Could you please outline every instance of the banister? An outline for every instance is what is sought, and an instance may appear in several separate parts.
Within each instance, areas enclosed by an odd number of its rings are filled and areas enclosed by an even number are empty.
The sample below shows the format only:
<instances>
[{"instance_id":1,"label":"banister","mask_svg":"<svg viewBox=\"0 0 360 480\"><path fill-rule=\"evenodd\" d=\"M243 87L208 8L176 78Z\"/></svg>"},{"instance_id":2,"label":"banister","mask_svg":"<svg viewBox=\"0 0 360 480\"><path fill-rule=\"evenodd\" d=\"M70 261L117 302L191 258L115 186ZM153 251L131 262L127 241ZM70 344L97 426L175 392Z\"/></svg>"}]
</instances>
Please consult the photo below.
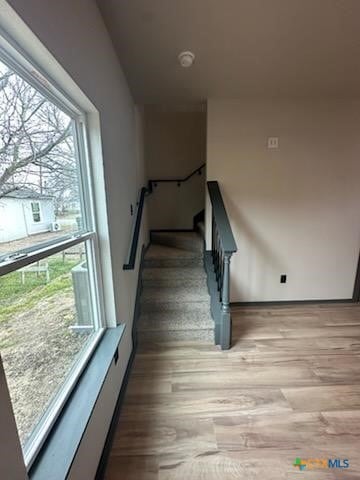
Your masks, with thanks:
<instances>
[{"instance_id":1,"label":"banister","mask_svg":"<svg viewBox=\"0 0 360 480\"><path fill-rule=\"evenodd\" d=\"M150 193L152 190L152 186L157 184L158 183L177 183L179 187L181 185L180 184L185 182L187 181L193 176L197 174L201 175L202 169L205 168L206 164L204 163L198 167L184 178L160 179L150 179L148 183L149 185L149 189Z\"/></svg>"},{"instance_id":2,"label":"banister","mask_svg":"<svg viewBox=\"0 0 360 480\"><path fill-rule=\"evenodd\" d=\"M212 296L212 306L211 310L215 321L215 343L223 349L229 349L231 345L232 324L230 306L230 262L232 254L236 252L237 248L220 190L219 185L217 181L209 181L207 184L212 207L211 232L211 250L210 255L212 267L207 269L209 282L209 285L216 284L216 289L211 288ZM208 255L205 258L205 264L209 266Z\"/></svg>"},{"instance_id":3,"label":"banister","mask_svg":"<svg viewBox=\"0 0 360 480\"><path fill-rule=\"evenodd\" d=\"M140 196L138 206L136 220L135 225L130 252L129 259L128 263L123 265L123 270L132 270L135 266L136 256L139 238L143 210L144 202L145 197L149 190L145 187L141 187Z\"/></svg>"},{"instance_id":4,"label":"banister","mask_svg":"<svg viewBox=\"0 0 360 480\"><path fill-rule=\"evenodd\" d=\"M223 201L219 185L217 181L208 181L207 183L209 195L211 201L213 212L215 219L217 227L219 238L221 243L222 249L224 253L231 254L237 252L237 247Z\"/></svg>"}]
</instances>

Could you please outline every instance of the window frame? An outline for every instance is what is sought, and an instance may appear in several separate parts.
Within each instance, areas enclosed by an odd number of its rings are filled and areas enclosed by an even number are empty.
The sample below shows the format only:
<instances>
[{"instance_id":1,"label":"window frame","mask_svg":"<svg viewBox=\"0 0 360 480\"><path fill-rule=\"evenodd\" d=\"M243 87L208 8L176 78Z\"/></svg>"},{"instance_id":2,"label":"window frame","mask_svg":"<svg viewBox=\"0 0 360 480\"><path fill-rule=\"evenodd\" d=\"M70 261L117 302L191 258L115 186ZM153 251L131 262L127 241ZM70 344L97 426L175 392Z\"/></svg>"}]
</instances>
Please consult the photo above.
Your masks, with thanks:
<instances>
[{"instance_id":1,"label":"window frame","mask_svg":"<svg viewBox=\"0 0 360 480\"><path fill-rule=\"evenodd\" d=\"M34 224L36 224L41 223L42 215L41 206L39 201L32 201L30 202L31 206L32 220ZM36 205L38 206L38 210L34 211L34 210L33 206ZM39 220L35 220L34 216L37 215L38 215Z\"/></svg>"},{"instance_id":2,"label":"window frame","mask_svg":"<svg viewBox=\"0 0 360 480\"><path fill-rule=\"evenodd\" d=\"M94 179L92 169L91 154L88 143L88 135L87 114L74 101L64 94L54 81L47 81L35 66L21 50L12 46L4 48L3 43L9 41L8 37L0 28L0 60L27 82L48 100L54 104L72 119L72 129L78 173L82 222L82 227L78 232L61 236L48 242L43 242L24 249L0 256L0 276L19 270L24 267L45 258L79 244L84 243L88 261L92 311L95 331L89 344L82 350L81 354L68 373L66 379L50 402L38 424L34 427L23 447L25 465L29 469L39 453L66 403L99 343L107 327L105 313L102 271L95 208L96 199L93 185ZM41 205L37 200L39 207L40 222L34 222L32 206L31 211L33 222L37 224L41 222Z\"/></svg>"}]
</instances>

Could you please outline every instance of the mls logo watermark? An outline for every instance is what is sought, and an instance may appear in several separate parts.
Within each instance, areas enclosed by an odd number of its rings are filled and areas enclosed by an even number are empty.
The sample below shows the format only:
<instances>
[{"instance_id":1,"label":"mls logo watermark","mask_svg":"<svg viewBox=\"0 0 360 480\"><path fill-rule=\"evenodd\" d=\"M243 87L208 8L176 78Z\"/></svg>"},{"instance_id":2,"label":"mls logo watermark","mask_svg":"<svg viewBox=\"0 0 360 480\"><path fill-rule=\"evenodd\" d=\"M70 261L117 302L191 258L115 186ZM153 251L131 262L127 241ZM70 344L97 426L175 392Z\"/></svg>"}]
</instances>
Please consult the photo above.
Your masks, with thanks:
<instances>
[{"instance_id":1,"label":"mls logo watermark","mask_svg":"<svg viewBox=\"0 0 360 480\"><path fill-rule=\"evenodd\" d=\"M341 459L332 459L334 460L329 459L328 462L329 469L330 468L349 468L349 460L347 459L339 460Z\"/></svg>"},{"instance_id":2,"label":"mls logo watermark","mask_svg":"<svg viewBox=\"0 0 360 480\"><path fill-rule=\"evenodd\" d=\"M302 459L298 457L294 460L293 466L297 468L301 471L317 469L346 469L350 467L350 463L348 459L334 459L316 458Z\"/></svg>"}]
</instances>

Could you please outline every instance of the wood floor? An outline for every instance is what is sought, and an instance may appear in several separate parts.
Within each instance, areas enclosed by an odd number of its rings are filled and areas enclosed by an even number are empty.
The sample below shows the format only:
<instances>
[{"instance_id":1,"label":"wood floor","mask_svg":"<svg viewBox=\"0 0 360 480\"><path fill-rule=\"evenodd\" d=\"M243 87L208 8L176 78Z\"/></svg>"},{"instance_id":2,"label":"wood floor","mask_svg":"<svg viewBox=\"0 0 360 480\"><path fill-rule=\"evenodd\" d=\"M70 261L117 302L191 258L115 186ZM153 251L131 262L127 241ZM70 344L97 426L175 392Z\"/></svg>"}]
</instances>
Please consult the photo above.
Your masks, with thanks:
<instances>
[{"instance_id":1,"label":"wood floor","mask_svg":"<svg viewBox=\"0 0 360 480\"><path fill-rule=\"evenodd\" d=\"M302 307L260 308L238 308L233 311L233 349L222 353L217 347L201 344L153 345L140 349L137 354L105 476L106 480L217 480L350 479L360 479L360 306L351 304L331 304ZM350 469L322 469L303 471L293 466L296 456L305 459L349 459Z\"/></svg>"}]
</instances>

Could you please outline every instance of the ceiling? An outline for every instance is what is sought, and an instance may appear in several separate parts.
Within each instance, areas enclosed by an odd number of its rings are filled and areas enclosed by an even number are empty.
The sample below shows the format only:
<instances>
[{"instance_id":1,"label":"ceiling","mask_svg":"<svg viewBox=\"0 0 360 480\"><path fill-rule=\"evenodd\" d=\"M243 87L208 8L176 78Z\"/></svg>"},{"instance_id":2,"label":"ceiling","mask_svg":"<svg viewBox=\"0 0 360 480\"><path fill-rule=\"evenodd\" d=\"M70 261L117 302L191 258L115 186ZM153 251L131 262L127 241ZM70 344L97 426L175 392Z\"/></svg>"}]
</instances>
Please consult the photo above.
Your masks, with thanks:
<instances>
[{"instance_id":1,"label":"ceiling","mask_svg":"<svg viewBox=\"0 0 360 480\"><path fill-rule=\"evenodd\" d=\"M165 105L202 102L208 98L240 98L246 96L282 97L287 96L360 96L360 0L98 0L98 4L117 51L135 100L140 103ZM182 50L192 50L196 56L194 65L189 69L181 68L176 57Z\"/></svg>"}]
</instances>

